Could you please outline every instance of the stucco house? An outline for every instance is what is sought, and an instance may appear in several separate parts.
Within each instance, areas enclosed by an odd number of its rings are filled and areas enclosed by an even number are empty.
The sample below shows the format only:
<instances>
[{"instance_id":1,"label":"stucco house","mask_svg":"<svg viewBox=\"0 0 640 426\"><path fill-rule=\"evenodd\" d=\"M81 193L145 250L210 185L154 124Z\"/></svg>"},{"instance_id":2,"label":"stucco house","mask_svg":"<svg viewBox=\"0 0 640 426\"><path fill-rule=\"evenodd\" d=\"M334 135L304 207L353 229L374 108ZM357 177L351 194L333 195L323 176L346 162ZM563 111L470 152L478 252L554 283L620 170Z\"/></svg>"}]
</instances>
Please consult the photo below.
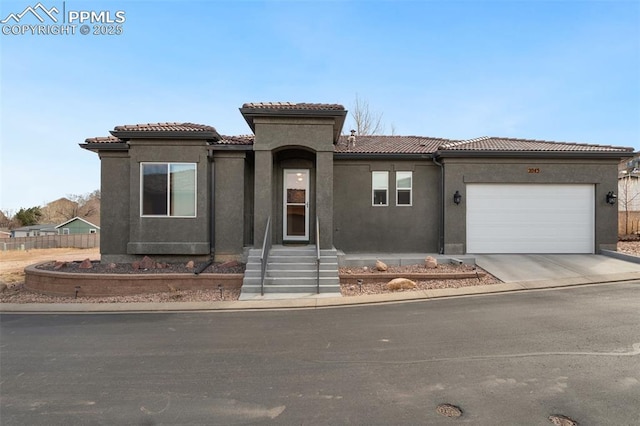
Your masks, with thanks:
<instances>
[{"instance_id":1,"label":"stucco house","mask_svg":"<svg viewBox=\"0 0 640 426\"><path fill-rule=\"evenodd\" d=\"M60 224L55 227L60 235L81 234L87 234L100 233L100 227L97 225L85 219L76 216Z\"/></svg>"},{"instance_id":2,"label":"stucco house","mask_svg":"<svg viewBox=\"0 0 640 426\"><path fill-rule=\"evenodd\" d=\"M162 123L116 126L110 136L89 138L79 146L99 154L101 161L102 227L101 250L103 262L129 261L142 255L172 258L213 257L217 260L252 258L251 250L273 245L315 246L315 242L331 256L338 251L349 253L438 253L450 255L489 253L597 253L602 249L617 249L617 209L606 195L617 190L617 167L620 160L633 155L633 148L492 137L454 140L417 136L342 136L347 111L342 105L302 103L248 103L239 108L253 135L245 136L223 136L212 126L188 123Z\"/></svg>"},{"instance_id":3,"label":"stucco house","mask_svg":"<svg viewBox=\"0 0 640 426\"><path fill-rule=\"evenodd\" d=\"M20 227L15 229L11 230L11 238L24 237L42 236L49 235L56 235L57 231L54 224L38 224L36 225L32 225Z\"/></svg>"}]
</instances>

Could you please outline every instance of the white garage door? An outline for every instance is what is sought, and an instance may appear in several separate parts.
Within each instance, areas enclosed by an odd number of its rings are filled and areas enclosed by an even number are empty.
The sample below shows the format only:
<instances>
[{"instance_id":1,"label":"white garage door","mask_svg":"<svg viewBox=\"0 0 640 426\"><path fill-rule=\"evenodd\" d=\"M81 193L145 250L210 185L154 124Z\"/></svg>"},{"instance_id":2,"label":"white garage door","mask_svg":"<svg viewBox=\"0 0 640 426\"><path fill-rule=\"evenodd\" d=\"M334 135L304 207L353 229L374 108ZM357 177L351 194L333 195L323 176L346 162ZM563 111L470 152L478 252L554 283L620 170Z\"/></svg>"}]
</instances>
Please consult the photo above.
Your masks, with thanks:
<instances>
[{"instance_id":1,"label":"white garage door","mask_svg":"<svg viewBox=\"0 0 640 426\"><path fill-rule=\"evenodd\" d=\"M594 185L557 184L467 184L467 253L594 253Z\"/></svg>"}]
</instances>

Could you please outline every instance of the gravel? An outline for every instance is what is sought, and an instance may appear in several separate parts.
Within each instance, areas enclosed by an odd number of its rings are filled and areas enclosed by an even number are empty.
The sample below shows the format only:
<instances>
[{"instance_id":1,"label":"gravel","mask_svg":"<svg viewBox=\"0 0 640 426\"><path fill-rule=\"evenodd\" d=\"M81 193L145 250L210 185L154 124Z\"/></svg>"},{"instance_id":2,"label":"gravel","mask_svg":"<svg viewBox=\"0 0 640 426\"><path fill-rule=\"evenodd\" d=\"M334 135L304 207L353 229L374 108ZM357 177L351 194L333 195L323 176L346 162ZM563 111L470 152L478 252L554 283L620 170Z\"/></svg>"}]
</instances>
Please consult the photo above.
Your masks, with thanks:
<instances>
[{"instance_id":1,"label":"gravel","mask_svg":"<svg viewBox=\"0 0 640 426\"><path fill-rule=\"evenodd\" d=\"M618 251L624 253L636 256L640 256L640 241L630 241L624 242L620 241L622 242L618 242L617 247Z\"/></svg>"},{"instance_id":2,"label":"gravel","mask_svg":"<svg viewBox=\"0 0 640 426\"><path fill-rule=\"evenodd\" d=\"M240 289L223 290L222 295L218 289L194 290L179 290L172 292L151 293L135 295L104 297L69 297L45 295L29 291L22 282L10 284L0 295L0 303L131 303L150 302L157 303L222 301L239 300ZM415 289L397 291L407 292L430 289L455 288L491 284L500 282L499 280L479 268L468 265L459 265L441 264L435 269L427 269L422 265L410 265L399 267L390 266L387 272L399 277L404 273L429 273L482 272L486 275L468 279L452 279L414 280L417 285ZM93 262L92 269L79 269L80 262L67 262L60 270L61 272L142 274L194 272L182 264L167 264L159 269L134 269L131 264L106 265ZM391 279L387 276L380 276L380 281L374 280L380 272L373 270L373 266L366 268L340 268L340 274L370 273L372 278L361 286L351 283L340 284L342 296L391 293L384 285ZM237 265L225 268L215 264L202 271L203 273L222 272L242 273L245 265ZM50 262L38 267L42 269L52 270L55 266L55 262Z\"/></svg>"}]
</instances>

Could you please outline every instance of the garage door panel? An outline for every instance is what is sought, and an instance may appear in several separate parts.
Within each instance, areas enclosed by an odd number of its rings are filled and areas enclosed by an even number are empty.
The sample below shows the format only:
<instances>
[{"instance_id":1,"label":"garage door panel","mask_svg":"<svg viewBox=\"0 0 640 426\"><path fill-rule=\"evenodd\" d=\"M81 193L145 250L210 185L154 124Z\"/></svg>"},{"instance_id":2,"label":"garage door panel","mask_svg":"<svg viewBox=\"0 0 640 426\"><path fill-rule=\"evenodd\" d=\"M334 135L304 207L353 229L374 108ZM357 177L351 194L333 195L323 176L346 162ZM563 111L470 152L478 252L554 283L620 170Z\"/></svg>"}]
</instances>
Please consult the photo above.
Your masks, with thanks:
<instances>
[{"instance_id":1,"label":"garage door panel","mask_svg":"<svg viewBox=\"0 0 640 426\"><path fill-rule=\"evenodd\" d=\"M593 253L594 241L594 185L552 185L468 184L467 189L467 252L472 253Z\"/></svg>"}]
</instances>

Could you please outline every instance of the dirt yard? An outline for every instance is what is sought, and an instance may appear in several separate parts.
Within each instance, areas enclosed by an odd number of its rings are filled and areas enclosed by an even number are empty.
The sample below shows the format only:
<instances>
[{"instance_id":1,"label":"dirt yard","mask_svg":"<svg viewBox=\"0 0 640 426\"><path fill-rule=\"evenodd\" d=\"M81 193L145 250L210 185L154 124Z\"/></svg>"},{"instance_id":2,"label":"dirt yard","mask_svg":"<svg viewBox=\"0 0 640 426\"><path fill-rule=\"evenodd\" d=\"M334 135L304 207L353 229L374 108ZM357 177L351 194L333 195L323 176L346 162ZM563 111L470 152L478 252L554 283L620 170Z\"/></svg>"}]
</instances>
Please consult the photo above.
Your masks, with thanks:
<instances>
[{"instance_id":1,"label":"dirt yard","mask_svg":"<svg viewBox=\"0 0 640 426\"><path fill-rule=\"evenodd\" d=\"M59 248L57 249L44 249L0 251L0 282L9 285L14 285L24 283L24 268L29 265L42 262L51 261L66 261L83 260L87 258L94 260L100 260L99 248L84 249L68 248Z\"/></svg>"}]
</instances>

